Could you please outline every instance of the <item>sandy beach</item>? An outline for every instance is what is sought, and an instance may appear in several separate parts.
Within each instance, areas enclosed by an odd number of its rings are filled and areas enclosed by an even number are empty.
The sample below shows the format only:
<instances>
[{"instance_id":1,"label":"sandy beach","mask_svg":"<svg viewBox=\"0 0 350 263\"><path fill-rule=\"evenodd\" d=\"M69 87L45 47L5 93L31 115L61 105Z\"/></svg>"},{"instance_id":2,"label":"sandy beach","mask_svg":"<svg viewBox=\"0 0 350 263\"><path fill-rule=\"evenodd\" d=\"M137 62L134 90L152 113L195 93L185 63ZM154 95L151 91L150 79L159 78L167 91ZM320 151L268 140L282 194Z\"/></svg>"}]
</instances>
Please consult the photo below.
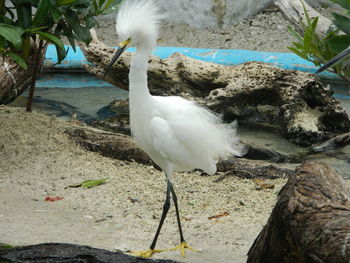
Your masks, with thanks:
<instances>
[{"instance_id":1,"label":"sandy beach","mask_svg":"<svg viewBox=\"0 0 350 263\"><path fill-rule=\"evenodd\" d=\"M15 245L26 245L47 242L65 242L85 245L112 250L143 250L149 247L158 224L165 195L165 175L151 167L129 162L111 159L83 149L72 142L64 131L74 124L36 112L26 113L24 108L0 107L0 242ZM287 179L265 180L274 185L273 189L258 189L255 181L232 176L216 182L220 172L214 176L203 176L198 172L176 173L174 179L175 187L178 197L185 238L190 245L199 250L198 254L188 250L185 258L181 257L179 251L156 254L153 258L166 258L186 262L245 262L246 255L252 243L264 225L276 201L278 192ZM286 47L292 39L287 32L288 24L278 12L268 12L247 20L236 26L225 30L200 30L182 25L168 24L163 27L161 45L243 49L254 49L266 51L287 51ZM172 206L164 225L157 245L159 249L177 246L179 239L174 207ZM107 178L107 183L88 189L67 187L86 180ZM113 25L107 25L99 31L100 36L111 34L108 28ZM47 196L62 197L62 200L51 202L44 201ZM106 42L112 45L113 39L105 38Z\"/></svg>"},{"instance_id":2,"label":"sandy beach","mask_svg":"<svg viewBox=\"0 0 350 263\"><path fill-rule=\"evenodd\" d=\"M38 113L25 113L22 108L11 108L3 106L0 110L0 122L5 129L1 129L0 184L1 188L0 197L0 230L1 242L17 245L25 245L46 242L65 242L88 245L111 250L139 250L148 248L158 223L165 194L165 175L151 167L107 158L74 145L64 132L72 124ZM168 258L190 262L243 262L248 249L265 222L275 202L278 191L286 180L266 180L275 185L274 189L256 190L256 183L252 180L230 177L215 183L220 174L213 176L200 176L199 171L190 173L179 173L174 176L175 185L179 201L185 236L190 244L201 252L197 253L189 252L184 260L177 252L159 254L154 258ZM158 242L158 248L168 248L176 245L179 241L174 209L171 209ZM99 179L109 178L105 184L89 189L66 187L90 179ZM45 202L46 196L61 196L63 200L52 202ZM207 218L224 213L228 215L213 219Z\"/></svg>"}]
</instances>

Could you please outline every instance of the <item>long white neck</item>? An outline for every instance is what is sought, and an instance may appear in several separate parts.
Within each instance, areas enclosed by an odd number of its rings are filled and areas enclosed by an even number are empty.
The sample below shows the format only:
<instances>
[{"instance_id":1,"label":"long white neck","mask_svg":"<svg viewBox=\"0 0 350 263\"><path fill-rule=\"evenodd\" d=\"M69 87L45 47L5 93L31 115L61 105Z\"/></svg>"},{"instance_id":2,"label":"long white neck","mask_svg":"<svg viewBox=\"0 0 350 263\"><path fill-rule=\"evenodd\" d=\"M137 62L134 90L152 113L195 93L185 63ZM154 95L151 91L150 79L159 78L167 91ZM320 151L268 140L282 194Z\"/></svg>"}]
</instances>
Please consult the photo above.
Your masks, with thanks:
<instances>
[{"instance_id":1,"label":"long white neck","mask_svg":"<svg viewBox=\"0 0 350 263\"><path fill-rule=\"evenodd\" d=\"M131 103L142 103L142 101L146 100L151 96L149 92L147 81L147 75L148 61L152 52L154 45L148 44L143 44L138 46L137 46L135 55L132 57L130 66L129 79L129 97Z\"/></svg>"},{"instance_id":2,"label":"long white neck","mask_svg":"<svg viewBox=\"0 0 350 263\"><path fill-rule=\"evenodd\" d=\"M142 138L148 134L142 131L147 128L149 124L149 115L152 111L152 97L148 89L147 79L147 75L148 61L153 49L153 45L146 45L144 44L137 47L135 55L132 57L131 62L129 76L129 98L130 120L130 125L132 134L135 138L141 145L146 140Z\"/></svg>"}]
</instances>

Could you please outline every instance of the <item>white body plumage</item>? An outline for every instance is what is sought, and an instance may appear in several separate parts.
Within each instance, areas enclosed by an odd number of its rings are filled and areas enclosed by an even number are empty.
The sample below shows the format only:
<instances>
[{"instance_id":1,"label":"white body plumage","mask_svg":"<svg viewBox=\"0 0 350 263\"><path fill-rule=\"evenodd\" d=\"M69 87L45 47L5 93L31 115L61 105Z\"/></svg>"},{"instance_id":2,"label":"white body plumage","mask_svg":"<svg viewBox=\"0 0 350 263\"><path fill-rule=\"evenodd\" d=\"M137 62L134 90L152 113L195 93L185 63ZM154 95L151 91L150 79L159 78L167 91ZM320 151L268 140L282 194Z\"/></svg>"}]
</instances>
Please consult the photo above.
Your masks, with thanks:
<instances>
[{"instance_id":1,"label":"white body plumage","mask_svg":"<svg viewBox=\"0 0 350 263\"><path fill-rule=\"evenodd\" d=\"M156 42L158 34L158 24L162 16L156 4L151 0L125 0L119 9L117 19L117 33L122 41L115 55L106 70L105 76L112 66L128 45L136 45L136 51L131 61L129 76L129 101L131 130L134 137L141 147L151 158L154 162L160 166L167 176L167 190L161 218L153 242L148 250L132 253L138 256L149 257L156 253L169 250L156 250L155 246L161 229L169 209L171 195L175 206L176 214L180 237L180 244L171 250L180 249L183 257L186 249L195 250L188 245L183 236L177 198L172 182L172 175L174 171L181 171L199 168L210 174L214 174L216 170L216 165L218 158L230 155L241 155L244 150L235 134L236 128L234 124L224 124L217 115L191 101L175 96L164 97L160 96L152 96L149 92L147 82L147 71L148 61Z\"/></svg>"},{"instance_id":2,"label":"white body plumage","mask_svg":"<svg viewBox=\"0 0 350 263\"><path fill-rule=\"evenodd\" d=\"M117 34L122 41L131 40L130 44L136 46L136 53L132 58L129 75L129 92L130 122L132 133L142 149L147 153L156 164L160 166L167 175L169 180L172 180L172 171L178 171L191 170L198 167L209 174L214 174L216 170L216 165L218 158L233 155L241 156L243 148L236 136L236 128L234 124L223 124L218 116L195 103L179 97L173 96L166 97L150 95L147 83L147 66L149 57L155 45L158 34L158 24L162 16L157 5L151 0L128 0L121 6L117 17Z\"/></svg>"}]
</instances>

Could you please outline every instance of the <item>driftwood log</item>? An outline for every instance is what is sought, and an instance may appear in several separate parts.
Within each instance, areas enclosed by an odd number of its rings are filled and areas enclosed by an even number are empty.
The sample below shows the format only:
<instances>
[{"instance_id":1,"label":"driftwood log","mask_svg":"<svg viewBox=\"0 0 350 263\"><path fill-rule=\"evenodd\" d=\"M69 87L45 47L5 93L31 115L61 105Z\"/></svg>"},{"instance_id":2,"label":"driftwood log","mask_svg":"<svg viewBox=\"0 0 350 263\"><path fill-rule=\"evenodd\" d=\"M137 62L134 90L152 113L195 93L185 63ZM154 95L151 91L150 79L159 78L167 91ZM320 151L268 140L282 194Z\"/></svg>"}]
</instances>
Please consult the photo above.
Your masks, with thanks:
<instances>
[{"instance_id":1,"label":"driftwood log","mask_svg":"<svg viewBox=\"0 0 350 263\"><path fill-rule=\"evenodd\" d=\"M113 158L121 160L131 161L133 160L139 163L146 164L152 164L151 160L146 153L139 148L134 140L130 137L126 135L115 133L108 132L92 128L86 127L81 127L73 127L65 132L75 141L75 142L84 148L93 151L101 153L104 156Z\"/></svg>"},{"instance_id":2,"label":"driftwood log","mask_svg":"<svg viewBox=\"0 0 350 263\"><path fill-rule=\"evenodd\" d=\"M160 169L152 161L145 152L140 149L132 138L126 135L108 132L88 127L73 126L65 132L72 138L72 140L76 143L86 149L100 153L101 155L121 160L132 161L148 165L153 165L156 169ZM271 179L289 176L293 171L291 168L281 164L272 164L271 161L281 161L275 158L288 158L282 156L282 155L262 147L254 145L250 145L246 144L248 152L247 152L246 156L251 159L241 158L231 158L227 160L220 160L218 164L218 172L225 172L225 177L233 174L240 177L249 178L257 178L262 177Z\"/></svg>"},{"instance_id":3,"label":"driftwood log","mask_svg":"<svg viewBox=\"0 0 350 263\"><path fill-rule=\"evenodd\" d=\"M248 254L248 263L319 263L323 262L332 263L349 262L350 256L350 200L349 190L341 176L331 167L323 163L316 163L308 162L303 164L295 174L290 176L288 181L279 194L277 203L270 216L266 225L256 239Z\"/></svg>"},{"instance_id":4,"label":"driftwood log","mask_svg":"<svg viewBox=\"0 0 350 263\"><path fill-rule=\"evenodd\" d=\"M164 60L156 56L152 56L149 63L148 80L151 93L155 95L180 95L205 105L216 112L222 114L226 121L238 119L240 124L255 127L260 126L277 129L289 140L299 145L307 146L324 141L342 133L348 132L350 127L349 117L344 109L337 100L332 97L332 91L328 88L323 86L314 75L292 70L279 69L268 64L259 62L250 62L236 66L226 66L193 59L179 53L176 53ZM89 46L81 46L83 52L90 64L86 64L87 71L101 78L115 51L114 49L106 46L95 38ZM105 79L112 84L124 89L128 88L128 75L131 53L126 52L115 65Z\"/></svg>"},{"instance_id":5,"label":"driftwood log","mask_svg":"<svg viewBox=\"0 0 350 263\"><path fill-rule=\"evenodd\" d=\"M34 60L32 55L27 60L28 69L26 70L22 68L15 62L9 57L4 56L0 58L0 80L1 78L0 87L0 104L7 104L16 99L20 95L29 87L33 73L34 67ZM44 55L43 55L47 48L45 48L41 56L41 60L39 65L42 65L44 59Z\"/></svg>"},{"instance_id":6,"label":"driftwood log","mask_svg":"<svg viewBox=\"0 0 350 263\"><path fill-rule=\"evenodd\" d=\"M330 151L348 146L350 143L350 132L349 132L337 136L326 141L320 144L312 146L311 149L315 152L321 152Z\"/></svg>"},{"instance_id":7,"label":"driftwood log","mask_svg":"<svg viewBox=\"0 0 350 263\"><path fill-rule=\"evenodd\" d=\"M275 0L275 4L280 10L284 16L295 28L298 32L303 33L303 28L300 23L307 24L305 15L304 6L311 19L318 16L318 23L315 31L317 35L321 38L325 36L329 28L332 23L329 19L320 14L314 9L308 5L305 1L297 0Z\"/></svg>"}]
</instances>

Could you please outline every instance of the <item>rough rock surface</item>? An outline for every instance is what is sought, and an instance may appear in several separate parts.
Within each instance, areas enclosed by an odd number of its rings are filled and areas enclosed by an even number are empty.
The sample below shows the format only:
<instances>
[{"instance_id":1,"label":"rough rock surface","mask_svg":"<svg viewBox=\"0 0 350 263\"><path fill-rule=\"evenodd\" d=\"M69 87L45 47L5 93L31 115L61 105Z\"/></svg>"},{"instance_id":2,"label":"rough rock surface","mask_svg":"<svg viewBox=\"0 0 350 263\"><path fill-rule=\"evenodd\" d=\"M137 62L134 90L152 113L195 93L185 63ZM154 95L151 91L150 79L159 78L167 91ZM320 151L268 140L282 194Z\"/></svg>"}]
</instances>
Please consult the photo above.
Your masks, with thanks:
<instances>
[{"instance_id":1,"label":"rough rock surface","mask_svg":"<svg viewBox=\"0 0 350 263\"><path fill-rule=\"evenodd\" d=\"M150 263L176 263L176 261L170 260L158 260L139 258L130 256L118 251L116 252L112 252L107 250L94 248L93 247L61 243L43 243L45 244L40 244L21 247L17 247L8 249L0 249L0 262L15 263L61 263L65 262L76 263L117 263L137 263L141 262Z\"/></svg>"}]
</instances>

